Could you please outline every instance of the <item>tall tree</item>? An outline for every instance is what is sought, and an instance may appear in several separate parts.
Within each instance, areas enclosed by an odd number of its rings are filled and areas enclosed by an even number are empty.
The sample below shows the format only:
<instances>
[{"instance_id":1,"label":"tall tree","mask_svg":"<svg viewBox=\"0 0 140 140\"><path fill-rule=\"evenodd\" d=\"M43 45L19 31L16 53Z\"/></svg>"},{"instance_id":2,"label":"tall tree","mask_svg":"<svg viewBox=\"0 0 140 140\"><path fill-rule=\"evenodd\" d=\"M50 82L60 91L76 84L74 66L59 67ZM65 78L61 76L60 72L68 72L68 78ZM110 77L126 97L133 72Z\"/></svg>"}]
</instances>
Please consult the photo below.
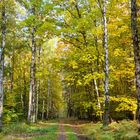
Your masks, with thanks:
<instances>
[{"instance_id":1,"label":"tall tree","mask_svg":"<svg viewBox=\"0 0 140 140\"><path fill-rule=\"evenodd\" d=\"M104 120L103 125L105 126L109 124L110 109L109 104L109 68L108 53L108 35L107 24L106 9L106 5L107 1L105 0L103 0L103 19L104 29L104 33L103 44L105 52L105 79L104 90L105 94L104 92L105 96L105 105Z\"/></svg>"},{"instance_id":2,"label":"tall tree","mask_svg":"<svg viewBox=\"0 0 140 140\"><path fill-rule=\"evenodd\" d=\"M32 36L32 44L31 48L32 56L31 60L30 75L30 89L29 98L29 102L28 117L28 122L35 122L36 120L36 75L35 77L36 69L36 43L35 36L36 28L34 25L32 28L31 38ZM35 8L33 5L32 9L32 13L35 17Z\"/></svg>"},{"instance_id":3,"label":"tall tree","mask_svg":"<svg viewBox=\"0 0 140 140\"><path fill-rule=\"evenodd\" d=\"M136 87L136 92L138 104L138 121L140 124L140 51L139 40L138 33L137 18L137 5L136 0L131 0L131 21L132 33L133 37L132 35L133 41L134 55L135 67L135 71Z\"/></svg>"},{"instance_id":4,"label":"tall tree","mask_svg":"<svg viewBox=\"0 0 140 140\"><path fill-rule=\"evenodd\" d=\"M2 32L1 44L0 51L0 127L2 126L2 122L3 108L3 99L4 95L3 84L3 80L4 66L4 51L5 47L6 33L6 21L5 6L5 0L0 1L2 2L2 12L1 10L2 18L1 30Z\"/></svg>"},{"instance_id":5,"label":"tall tree","mask_svg":"<svg viewBox=\"0 0 140 140\"><path fill-rule=\"evenodd\" d=\"M26 29L24 30L28 30L30 35L31 43L31 55L30 72L30 83L29 100L28 117L28 122L35 122L37 117L36 116L36 48L37 44L36 33L41 21L40 20L43 1L42 0L38 0L37 2L34 0L29 1L29 2L25 0L19 0L19 1L26 9L28 15L26 19L25 20ZM39 21L38 19L39 17Z\"/></svg>"}]
</instances>

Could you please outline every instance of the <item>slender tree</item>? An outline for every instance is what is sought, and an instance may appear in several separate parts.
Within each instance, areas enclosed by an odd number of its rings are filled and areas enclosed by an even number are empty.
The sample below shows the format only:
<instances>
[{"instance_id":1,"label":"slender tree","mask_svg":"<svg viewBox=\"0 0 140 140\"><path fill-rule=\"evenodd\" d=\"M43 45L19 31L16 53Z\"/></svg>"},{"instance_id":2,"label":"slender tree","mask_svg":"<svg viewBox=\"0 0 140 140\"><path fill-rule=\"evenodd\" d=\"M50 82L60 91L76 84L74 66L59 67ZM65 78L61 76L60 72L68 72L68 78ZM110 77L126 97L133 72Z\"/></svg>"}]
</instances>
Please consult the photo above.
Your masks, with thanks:
<instances>
[{"instance_id":1,"label":"slender tree","mask_svg":"<svg viewBox=\"0 0 140 140\"><path fill-rule=\"evenodd\" d=\"M104 90L105 94L104 92L105 96L105 107L104 116L104 120L103 125L106 126L109 124L110 109L109 104L110 100L109 102L109 68L108 53L108 35L107 24L106 9L106 2L108 1L104 0L103 1L103 19L104 29L104 33L103 44L105 52L105 77Z\"/></svg>"},{"instance_id":2,"label":"slender tree","mask_svg":"<svg viewBox=\"0 0 140 140\"><path fill-rule=\"evenodd\" d=\"M15 53L14 46L12 52L11 65L11 74L10 72L11 76L11 83L10 88L11 94L13 92L14 84L14 71L15 57Z\"/></svg>"},{"instance_id":3,"label":"slender tree","mask_svg":"<svg viewBox=\"0 0 140 140\"><path fill-rule=\"evenodd\" d=\"M38 77L37 82L37 88L36 101L36 120L38 120L38 114L39 106L39 102L40 88L40 77ZM40 65L41 51L41 47L39 47L38 50L38 73L40 70Z\"/></svg>"},{"instance_id":4,"label":"slender tree","mask_svg":"<svg viewBox=\"0 0 140 140\"><path fill-rule=\"evenodd\" d=\"M34 25L32 28L32 34L31 32L32 40L32 45L31 49L32 55L31 61L30 74L30 89L29 98L29 102L28 117L28 122L33 122L33 124L36 120L36 75L35 77L36 69L36 43L35 36L36 28ZM32 11L33 15L35 15L35 9L33 6Z\"/></svg>"},{"instance_id":5,"label":"slender tree","mask_svg":"<svg viewBox=\"0 0 140 140\"><path fill-rule=\"evenodd\" d=\"M3 0L1 1L2 5L2 12L1 10L2 17L2 22L1 26L2 36L1 42L0 53L0 127L2 127L2 122L3 108L3 99L4 95L3 84L3 80L4 66L4 51L5 47L6 35L6 21L5 6L5 0Z\"/></svg>"},{"instance_id":6,"label":"slender tree","mask_svg":"<svg viewBox=\"0 0 140 140\"><path fill-rule=\"evenodd\" d=\"M48 84L47 97L47 110L46 119L49 119L49 115L50 105L51 101L50 100L50 91L51 93L50 89L50 85L51 87L50 82L50 77L48 77L48 82L47 80Z\"/></svg>"},{"instance_id":7,"label":"slender tree","mask_svg":"<svg viewBox=\"0 0 140 140\"><path fill-rule=\"evenodd\" d=\"M138 34L137 19L137 7L136 0L131 0L131 19L132 35L133 41L134 55L135 67L135 71L136 87L136 92L137 98L138 110L137 108L138 114L138 121L140 124L140 50L139 41Z\"/></svg>"}]
</instances>

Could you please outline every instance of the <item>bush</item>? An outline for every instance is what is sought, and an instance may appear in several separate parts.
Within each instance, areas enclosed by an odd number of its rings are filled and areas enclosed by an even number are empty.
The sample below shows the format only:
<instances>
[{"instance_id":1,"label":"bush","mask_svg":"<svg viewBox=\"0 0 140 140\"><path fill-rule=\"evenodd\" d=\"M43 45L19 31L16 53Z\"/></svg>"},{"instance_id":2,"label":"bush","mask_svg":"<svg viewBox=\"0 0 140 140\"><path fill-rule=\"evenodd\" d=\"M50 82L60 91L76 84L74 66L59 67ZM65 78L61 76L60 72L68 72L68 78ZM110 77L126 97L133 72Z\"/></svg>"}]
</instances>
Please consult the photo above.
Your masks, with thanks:
<instances>
[{"instance_id":1,"label":"bush","mask_svg":"<svg viewBox=\"0 0 140 140\"><path fill-rule=\"evenodd\" d=\"M22 133L26 132L29 127L27 124L23 123L12 123L14 124L9 124L3 127L2 133L5 135L6 134L11 134L18 133Z\"/></svg>"},{"instance_id":2,"label":"bush","mask_svg":"<svg viewBox=\"0 0 140 140\"><path fill-rule=\"evenodd\" d=\"M84 127L83 125L83 130L85 134L89 135L89 137L93 140L140 140L140 137L137 132L137 126L136 122L132 121L122 121L118 123L115 122L111 123L108 127L102 127L102 124L101 123L93 124L86 124Z\"/></svg>"}]
</instances>

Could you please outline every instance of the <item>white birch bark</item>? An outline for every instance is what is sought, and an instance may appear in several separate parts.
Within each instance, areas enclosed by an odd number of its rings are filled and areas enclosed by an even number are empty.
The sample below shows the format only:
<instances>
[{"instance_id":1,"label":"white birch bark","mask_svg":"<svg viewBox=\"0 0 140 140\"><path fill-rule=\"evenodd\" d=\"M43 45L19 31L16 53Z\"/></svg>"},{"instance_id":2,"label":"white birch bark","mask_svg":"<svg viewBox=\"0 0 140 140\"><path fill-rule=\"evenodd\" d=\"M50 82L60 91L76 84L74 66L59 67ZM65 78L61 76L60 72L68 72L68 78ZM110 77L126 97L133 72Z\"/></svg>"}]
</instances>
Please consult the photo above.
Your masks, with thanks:
<instances>
[{"instance_id":1,"label":"white birch bark","mask_svg":"<svg viewBox=\"0 0 140 140\"><path fill-rule=\"evenodd\" d=\"M105 107L104 116L104 120L103 124L104 126L108 125L110 121L109 120L110 116L110 112L109 103L110 102L109 95L109 67L108 52L108 33L107 24L106 9L106 4L107 0L103 0L103 17L104 31L104 35L103 44L105 52L105 81L104 86L105 102Z\"/></svg>"},{"instance_id":2,"label":"white birch bark","mask_svg":"<svg viewBox=\"0 0 140 140\"><path fill-rule=\"evenodd\" d=\"M38 78L37 85L37 89L36 102L36 122L38 119L38 114L39 102L40 88L40 78ZM40 70L40 58L41 48L39 48L38 53L38 67Z\"/></svg>"},{"instance_id":3,"label":"white birch bark","mask_svg":"<svg viewBox=\"0 0 140 140\"><path fill-rule=\"evenodd\" d=\"M96 80L94 79L95 90L96 92L98 105L99 111L101 108L101 103L99 97L99 92Z\"/></svg>"},{"instance_id":4,"label":"white birch bark","mask_svg":"<svg viewBox=\"0 0 140 140\"><path fill-rule=\"evenodd\" d=\"M28 121L30 124L30 122L34 123L36 120L36 79L35 75L36 71L36 50L35 35L35 27L33 27L32 32L32 57L31 61L30 76L30 87L29 98L29 102L28 117Z\"/></svg>"}]
</instances>

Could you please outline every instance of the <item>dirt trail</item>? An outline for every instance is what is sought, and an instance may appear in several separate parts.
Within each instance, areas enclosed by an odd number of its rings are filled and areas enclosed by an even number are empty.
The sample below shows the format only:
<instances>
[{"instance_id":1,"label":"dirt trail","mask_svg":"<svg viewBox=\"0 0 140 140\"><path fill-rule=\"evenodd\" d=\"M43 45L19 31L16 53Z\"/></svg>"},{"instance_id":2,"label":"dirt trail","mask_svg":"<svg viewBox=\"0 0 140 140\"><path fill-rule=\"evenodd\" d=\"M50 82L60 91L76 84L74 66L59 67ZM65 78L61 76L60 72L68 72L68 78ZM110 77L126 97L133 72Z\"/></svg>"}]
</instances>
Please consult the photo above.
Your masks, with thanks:
<instances>
[{"instance_id":1,"label":"dirt trail","mask_svg":"<svg viewBox=\"0 0 140 140\"><path fill-rule=\"evenodd\" d=\"M67 131L65 130L65 126L67 126L71 127L77 138L77 140L89 140L89 138L83 134L82 133L80 130L80 126L77 124L76 126L74 123L70 123L64 122L61 120L59 123L59 131L58 140L66 140L67 135Z\"/></svg>"},{"instance_id":2,"label":"dirt trail","mask_svg":"<svg viewBox=\"0 0 140 140\"><path fill-rule=\"evenodd\" d=\"M58 140L65 140L66 136L65 134L64 125L62 122L60 122L59 127L59 133Z\"/></svg>"}]
</instances>

